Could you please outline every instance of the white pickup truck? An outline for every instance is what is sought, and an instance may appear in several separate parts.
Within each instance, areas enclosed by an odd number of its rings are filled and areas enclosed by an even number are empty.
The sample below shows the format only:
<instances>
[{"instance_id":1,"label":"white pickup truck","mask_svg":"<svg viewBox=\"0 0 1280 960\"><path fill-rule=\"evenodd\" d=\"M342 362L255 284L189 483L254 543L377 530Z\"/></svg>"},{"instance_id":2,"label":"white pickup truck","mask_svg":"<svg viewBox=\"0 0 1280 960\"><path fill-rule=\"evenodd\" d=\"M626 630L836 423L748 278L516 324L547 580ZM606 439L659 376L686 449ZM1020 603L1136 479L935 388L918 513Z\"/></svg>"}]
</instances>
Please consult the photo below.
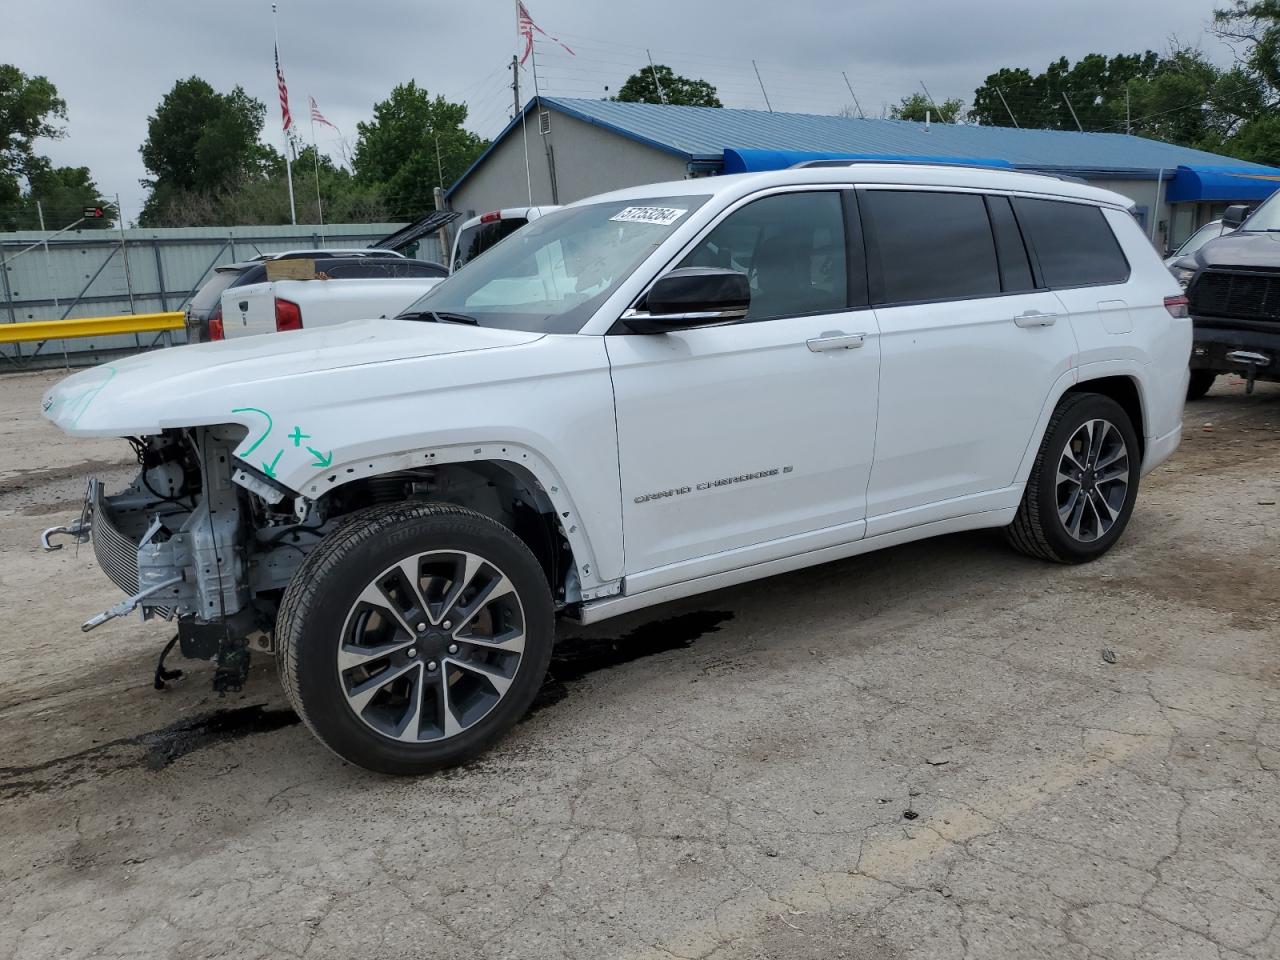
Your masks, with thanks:
<instances>
[{"instance_id":1,"label":"white pickup truck","mask_svg":"<svg viewBox=\"0 0 1280 960\"><path fill-rule=\"evenodd\" d=\"M91 480L85 519L58 531L85 540L127 598L86 622L85 630L133 610L175 623L183 655L216 661L215 689L246 683L250 651L275 652L285 690L306 725L336 754L375 770L409 774L463 761L507 731L533 702L550 660L557 616L584 623L933 535L1001 527L1014 549L1054 563L1088 562L1115 546L1130 519L1142 477L1178 447L1193 333L1185 298L1119 195L1082 184L1004 170L854 163L648 185L581 201L538 219L435 287L398 317L146 353L72 375L45 393L44 416L72 436L129 438L141 465L137 481L116 493ZM791 615L801 650L806 606L818 597L794 577L771 600Z\"/></svg>"},{"instance_id":2,"label":"white pickup truck","mask_svg":"<svg viewBox=\"0 0 1280 960\"><path fill-rule=\"evenodd\" d=\"M402 259L336 264L317 279L281 279L225 289L221 298L221 336L214 335L211 339L233 339L259 334L331 325L356 319L394 317L447 276L447 267L430 262ZM343 272L360 270L358 275L348 276ZM380 270L382 275L369 276L371 270Z\"/></svg>"}]
</instances>

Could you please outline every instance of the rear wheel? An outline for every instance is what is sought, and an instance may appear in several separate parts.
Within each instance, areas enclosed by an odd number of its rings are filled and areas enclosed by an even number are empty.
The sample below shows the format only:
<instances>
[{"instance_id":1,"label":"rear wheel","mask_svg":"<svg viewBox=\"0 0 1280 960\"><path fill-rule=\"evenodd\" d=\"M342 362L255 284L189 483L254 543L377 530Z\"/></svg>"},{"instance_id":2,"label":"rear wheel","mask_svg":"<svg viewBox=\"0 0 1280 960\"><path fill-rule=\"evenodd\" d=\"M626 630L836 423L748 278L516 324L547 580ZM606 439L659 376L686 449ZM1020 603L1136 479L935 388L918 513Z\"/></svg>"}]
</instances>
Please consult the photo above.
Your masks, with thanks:
<instances>
[{"instance_id":1,"label":"rear wheel","mask_svg":"<svg viewBox=\"0 0 1280 960\"><path fill-rule=\"evenodd\" d=\"M1197 400L1203 398L1212 387L1218 375L1216 371L1199 369L1190 371L1190 377L1186 396L1186 400Z\"/></svg>"},{"instance_id":2,"label":"rear wheel","mask_svg":"<svg viewBox=\"0 0 1280 960\"><path fill-rule=\"evenodd\" d=\"M324 744L348 761L384 773L417 774L457 763L482 751L514 724L530 705L547 670L553 639L555 614L543 570L525 545L506 528L479 514L445 504L393 504L355 513L310 554L285 592L277 625L280 666L286 692L303 721Z\"/></svg>"},{"instance_id":3,"label":"rear wheel","mask_svg":"<svg viewBox=\"0 0 1280 960\"><path fill-rule=\"evenodd\" d=\"M1008 540L1017 550L1042 559L1065 563L1087 562L1105 553L1121 535L1133 510L1140 476L1140 458L1136 432L1125 410L1111 398L1096 394L1079 393L1065 396L1052 416L1032 470L1015 520L1006 530Z\"/></svg>"}]
</instances>

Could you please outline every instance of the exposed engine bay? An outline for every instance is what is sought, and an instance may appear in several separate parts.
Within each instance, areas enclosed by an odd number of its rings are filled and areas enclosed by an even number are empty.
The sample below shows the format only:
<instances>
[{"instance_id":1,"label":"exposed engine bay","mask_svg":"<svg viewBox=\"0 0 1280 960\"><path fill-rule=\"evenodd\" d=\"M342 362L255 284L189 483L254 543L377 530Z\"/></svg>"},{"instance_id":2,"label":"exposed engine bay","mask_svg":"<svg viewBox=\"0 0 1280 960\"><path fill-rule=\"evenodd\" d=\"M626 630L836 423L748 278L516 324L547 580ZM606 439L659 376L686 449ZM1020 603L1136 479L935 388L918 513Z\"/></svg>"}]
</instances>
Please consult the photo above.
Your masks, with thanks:
<instances>
[{"instance_id":1,"label":"exposed engine bay","mask_svg":"<svg viewBox=\"0 0 1280 960\"><path fill-rule=\"evenodd\" d=\"M510 477L479 463L404 471L345 484L314 500L300 496L233 455L246 433L240 425L167 430L159 435L128 439L138 459L139 474L125 490L109 495L100 480L90 479L80 522L46 531L42 541L46 549L59 549L49 539L62 533L91 544L98 564L128 597L120 603L88 619L81 627L86 631L138 609L143 619L176 620L177 632L164 654L176 644L184 657L216 661L214 689L219 692L239 690L247 677L251 651L273 652L272 632L281 595L310 552L346 515L369 505L415 499L443 499L479 510L521 530L554 584L571 568L566 545L555 529L554 515L535 509L536 493L513 486ZM163 653L156 674L156 687L179 672L165 670Z\"/></svg>"}]
</instances>

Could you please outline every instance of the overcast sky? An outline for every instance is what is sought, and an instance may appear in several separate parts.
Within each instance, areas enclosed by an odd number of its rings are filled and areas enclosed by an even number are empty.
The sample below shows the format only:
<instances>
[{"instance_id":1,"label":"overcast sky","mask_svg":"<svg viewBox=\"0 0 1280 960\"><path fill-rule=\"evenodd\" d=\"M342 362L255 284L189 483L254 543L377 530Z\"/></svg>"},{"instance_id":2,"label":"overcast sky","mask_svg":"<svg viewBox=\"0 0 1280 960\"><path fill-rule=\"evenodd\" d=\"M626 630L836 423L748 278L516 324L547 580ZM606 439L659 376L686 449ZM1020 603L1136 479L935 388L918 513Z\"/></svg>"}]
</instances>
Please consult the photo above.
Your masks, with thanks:
<instances>
[{"instance_id":1,"label":"overcast sky","mask_svg":"<svg viewBox=\"0 0 1280 960\"><path fill-rule=\"evenodd\" d=\"M574 57L542 39L537 52L540 90L552 96L599 97L616 90L651 50L654 60L716 84L726 107L764 108L751 60L755 59L774 110L831 114L852 101L840 72L846 71L862 108L869 116L926 84L935 101L954 96L968 100L983 78L1001 66L1026 66L1038 73L1053 57L1166 49L1172 37L1198 45L1215 61L1229 63L1231 52L1206 31L1214 0L1082 0L1064 3L987 0L646 0L624 3L613 0L526 0L533 19L576 51ZM60 165L88 165L105 194L119 193L127 220L134 220L145 195L138 147L146 137L147 118L175 80L195 74L223 92L238 83L269 107L264 139L282 146L274 81L271 4L265 0L223 0L209 4L180 0L7 0L0 22L0 60L49 77L69 104L66 139L40 145ZM515 45L514 0L279 0L281 54L295 119L309 137L307 94L354 144L356 125L395 84L413 79L432 92L470 104L472 129L489 138L501 129L511 112L509 61ZM320 148L341 159L337 135L320 127ZM528 66L522 72L522 97L533 92Z\"/></svg>"}]
</instances>

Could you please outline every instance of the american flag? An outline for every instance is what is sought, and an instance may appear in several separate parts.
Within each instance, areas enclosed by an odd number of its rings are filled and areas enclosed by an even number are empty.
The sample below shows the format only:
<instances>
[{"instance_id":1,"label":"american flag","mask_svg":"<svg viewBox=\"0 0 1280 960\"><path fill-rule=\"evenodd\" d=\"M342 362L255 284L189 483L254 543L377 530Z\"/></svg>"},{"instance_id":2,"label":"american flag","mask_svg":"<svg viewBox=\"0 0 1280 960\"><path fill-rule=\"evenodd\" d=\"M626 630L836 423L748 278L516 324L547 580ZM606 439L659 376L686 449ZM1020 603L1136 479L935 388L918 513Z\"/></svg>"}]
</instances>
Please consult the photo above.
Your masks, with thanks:
<instances>
[{"instance_id":1,"label":"american flag","mask_svg":"<svg viewBox=\"0 0 1280 960\"><path fill-rule=\"evenodd\" d=\"M576 55L569 47L557 38L548 34L534 22L521 0L517 0L517 21L518 35L524 38L525 44L524 51L520 61L521 65L525 62L533 51L534 37L535 31L559 44L563 49L571 55Z\"/></svg>"},{"instance_id":2,"label":"american flag","mask_svg":"<svg viewBox=\"0 0 1280 960\"><path fill-rule=\"evenodd\" d=\"M287 86L280 64L278 46L275 46L275 61L278 90L282 113L282 128L287 133L292 127L293 123L289 106Z\"/></svg>"},{"instance_id":3,"label":"american flag","mask_svg":"<svg viewBox=\"0 0 1280 960\"><path fill-rule=\"evenodd\" d=\"M340 129L325 117L321 112L313 96L309 96L310 110L311 120L328 126L335 130Z\"/></svg>"}]
</instances>

